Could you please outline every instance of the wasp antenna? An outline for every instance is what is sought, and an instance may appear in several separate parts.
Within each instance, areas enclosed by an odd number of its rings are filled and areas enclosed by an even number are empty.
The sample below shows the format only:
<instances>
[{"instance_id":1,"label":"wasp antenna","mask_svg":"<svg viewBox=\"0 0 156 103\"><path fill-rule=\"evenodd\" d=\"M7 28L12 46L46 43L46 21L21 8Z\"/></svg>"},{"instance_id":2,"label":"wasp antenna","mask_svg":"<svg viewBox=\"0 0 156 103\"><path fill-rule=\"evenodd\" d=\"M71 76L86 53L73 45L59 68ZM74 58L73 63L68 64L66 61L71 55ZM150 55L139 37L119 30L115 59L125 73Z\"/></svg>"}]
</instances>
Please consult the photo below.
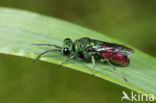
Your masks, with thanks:
<instances>
[{"instance_id":1,"label":"wasp antenna","mask_svg":"<svg viewBox=\"0 0 156 103\"><path fill-rule=\"evenodd\" d=\"M108 59L106 59L106 62L117 72L119 76L125 80L127 83L128 80L116 69L115 66L110 63Z\"/></svg>"},{"instance_id":2,"label":"wasp antenna","mask_svg":"<svg viewBox=\"0 0 156 103\"><path fill-rule=\"evenodd\" d=\"M32 44L30 45L42 46L54 46L54 47L62 49L61 47L53 44Z\"/></svg>"},{"instance_id":3,"label":"wasp antenna","mask_svg":"<svg viewBox=\"0 0 156 103\"><path fill-rule=\"evenodd\" d=\"M33 60L33 63L38 60L41 56L49 52L56 51L61 51L61 49L51 49L53 50L48 50L41 53Z\"/></svg>"}]
</instances>

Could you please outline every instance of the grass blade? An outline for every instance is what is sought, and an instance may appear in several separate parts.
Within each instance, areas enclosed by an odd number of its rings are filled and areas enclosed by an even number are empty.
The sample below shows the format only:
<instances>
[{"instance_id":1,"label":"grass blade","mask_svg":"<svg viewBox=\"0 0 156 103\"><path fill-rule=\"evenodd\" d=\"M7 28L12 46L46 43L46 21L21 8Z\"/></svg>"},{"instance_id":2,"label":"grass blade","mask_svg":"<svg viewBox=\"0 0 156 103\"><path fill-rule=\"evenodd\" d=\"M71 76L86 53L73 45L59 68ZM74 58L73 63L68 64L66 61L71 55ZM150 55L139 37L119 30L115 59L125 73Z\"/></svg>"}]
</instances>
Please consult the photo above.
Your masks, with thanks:
<instances>
[{"instance_id":1,"label":"grass blade","mask_svg":"<svg viewBox=\"0 0 156 103\"><path fill-rule=\"evenodd\" d=\"M40 15L35 13L24 11L14 9L0 8L0 53L27 57L31 58L35 58L40 53L46 50L54 49L53 47L39 46L33 46L30 44L56 44L61 46L64 39L68 37L74 40L78 39L82 37L89 37L100 40L110 42L119 43L132 48L135 52L134 54L129 56L131 62L130 66L126 67L116 67L128 80L126 83L122 78L120 78L117 74L109 65L100 63L96 61L96 71L95 76L102 78L133 90L138 91L141 93L153 94L156 95L156 59L140 51L135 48L111 38L106 36L105 35L86 28L82 27L54 18ZM63 66L70 68L90 74L92 74L92 62L87 62L76 60L72 60L69 62L64 64ZM40 58L41 60L56 64L58 64L69 57L64 56L59 52L52 52Z\"/></svg>"}]
</instances>

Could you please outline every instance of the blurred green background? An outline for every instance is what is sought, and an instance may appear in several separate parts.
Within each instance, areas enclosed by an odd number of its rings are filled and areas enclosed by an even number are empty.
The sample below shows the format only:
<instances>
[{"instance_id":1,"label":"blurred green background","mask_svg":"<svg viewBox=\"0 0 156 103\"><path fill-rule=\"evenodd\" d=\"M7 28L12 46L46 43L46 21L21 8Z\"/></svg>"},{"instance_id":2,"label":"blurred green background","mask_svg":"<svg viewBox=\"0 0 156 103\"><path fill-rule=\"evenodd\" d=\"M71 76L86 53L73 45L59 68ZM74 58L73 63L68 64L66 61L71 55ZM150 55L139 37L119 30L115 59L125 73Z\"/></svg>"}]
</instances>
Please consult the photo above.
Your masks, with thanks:
<instances>
[{"instance_id":1,"label":"blurred green background","mask_svg":"<svg viewBox=\"0 0 156 103\"><path fill-rule=\"evenodd\" d=\"M11 56L0 54L0 103L120 103L121 98L123 90L130 92L130 90L116 85L107 81L76 71L59 66L43 62L37 62L36 64L32 64L32 60L26 58ZM156 56L156 4L156 0L95 0L32 0L0 0L0 7L6 7L17 8L37 12L42 14L51 16L66 20L92 29L97 31L102 32L109 36L129 44L153 56Z\"/></svg>"}]
</instances>

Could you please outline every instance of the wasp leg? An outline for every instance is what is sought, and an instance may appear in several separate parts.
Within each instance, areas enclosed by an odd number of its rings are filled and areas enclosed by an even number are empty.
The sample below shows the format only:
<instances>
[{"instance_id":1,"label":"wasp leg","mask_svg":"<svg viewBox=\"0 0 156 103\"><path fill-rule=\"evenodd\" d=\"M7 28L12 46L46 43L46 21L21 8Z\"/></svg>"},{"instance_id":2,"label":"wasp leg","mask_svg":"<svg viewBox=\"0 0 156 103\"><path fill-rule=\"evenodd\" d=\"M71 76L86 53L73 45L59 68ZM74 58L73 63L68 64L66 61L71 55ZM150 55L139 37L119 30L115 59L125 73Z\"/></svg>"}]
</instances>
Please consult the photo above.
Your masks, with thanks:
<instances>
[{"instance_id":1,"label":"wasp leg","mask_svg":"<svg viewBox=\"0 0 156 103\"><path fill-rule=\"evenodd\" d=\"M105 62L107 60L103 59L100 59L101 62Z\"/></svg>"},{"instance_id":2,"label":"wasp leg","mask_svg":"<svg viewBox=\"0 0 156 103\"><path fill-rule=\"evenodd\" d=\"M39 54L33 61L33 63L38 60L41 56L49 52L54 51L62 51L59 49L54 49L52 50L48 50Z\"/></svg>"},{"instance_id":3,"label":"wasp leg","mask_svg":"<svg viewBox=\"0 0 156 103\"><path fill-rule=\"evenodd\" d=\"M70 57L64 61L59 64L60 65L62 65L67 62L76 57L75 55L74 55Z\"/></svg>"},{"instance_id":4,"label":"wasp leg","mask_svg":"<svg viewBox=\"0 0 156 103\"><path fill-rule=\"evenodd\" d=\"M116 69L114 65L112 65L108 59L105 59L106 62L118 73L118 75L126 81L128 80Z\"/></svg>"},{"instance_id":5,"label":"wasp leg","mask_svg":"<svg viewBox=\"0 0 156 103\"><path fill-rule=\"evenodd\" d=\"M83 59L81 58L77 56L76 55L76 59L80 61Z\"/></svg>"},{"instance_id":6,"label":"wasp leg","mask_svg":"<svg viewBox=\"0 0 156 103\"><path fill-rule=\"evenodd\" d=\"M57 48L62 49L61 47L53 44L33 44L31 45L43 46L52 46Z\"/></svg>"},{"instance_id":7,"label":"wasp leg","mask_svg":"<svg viewBox=\"0 0 156 103\"><path fill-rule=\"evenodd\" d=\"M95 73L95 59L93 55L92 57L93 69L93 76Z\"/></svg>"}]
</instances>

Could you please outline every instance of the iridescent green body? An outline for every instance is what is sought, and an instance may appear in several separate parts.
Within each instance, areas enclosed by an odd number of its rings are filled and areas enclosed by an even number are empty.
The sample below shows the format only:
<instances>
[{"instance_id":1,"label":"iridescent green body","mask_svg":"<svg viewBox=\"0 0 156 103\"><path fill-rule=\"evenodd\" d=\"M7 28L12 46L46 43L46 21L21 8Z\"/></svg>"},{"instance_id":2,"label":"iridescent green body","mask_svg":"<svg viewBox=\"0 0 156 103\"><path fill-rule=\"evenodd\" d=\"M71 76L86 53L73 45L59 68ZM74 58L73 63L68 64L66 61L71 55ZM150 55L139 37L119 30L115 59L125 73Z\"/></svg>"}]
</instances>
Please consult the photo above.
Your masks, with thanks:
<instances>
[{"instance_id":1,"label":"iridescent green body","mask_svg":"<svg viewBox=\"0 0 156 103\"><path fill-rule=\"evenodd\" d=\"M95 46L94 47L98 46L96 47L100 46L100 43L96 40L92 40L89 38L83 38L76 40L74 43L74 49L73 49L75 53L76 53L78 57L83 57L87 59L88 59L92 58L90 57L97 54L97 52L93 51L87 50L87 48Z\"/></svg>"},{"instance_id":2,"label":"iridescent green body","mask_svg":"<svg viewBox=\"0 0 156 103\"><path fill-rule=\"evenodd\" d=\"M131 49L124 46L113 43L110 43L106 42L93 39L92 39L85 37L86 38L81 38L74 41L74 42L70 39L68 38L64 40L63 47L61 48L66 49L68 49L69 53L67 53L67 55L76 55L78 57L82 58L89 59L93 56L98 56L98 57L102 56L101 53L106 53L119 54L116 56L125 56L125 61L127 60L128 62L128 58L126 56L133 53L133 49L132 51ZM66 55L66 53L62 53ZM110 60L113 61L113 60L114 59Z\"/></svg>"}]
</instances>

